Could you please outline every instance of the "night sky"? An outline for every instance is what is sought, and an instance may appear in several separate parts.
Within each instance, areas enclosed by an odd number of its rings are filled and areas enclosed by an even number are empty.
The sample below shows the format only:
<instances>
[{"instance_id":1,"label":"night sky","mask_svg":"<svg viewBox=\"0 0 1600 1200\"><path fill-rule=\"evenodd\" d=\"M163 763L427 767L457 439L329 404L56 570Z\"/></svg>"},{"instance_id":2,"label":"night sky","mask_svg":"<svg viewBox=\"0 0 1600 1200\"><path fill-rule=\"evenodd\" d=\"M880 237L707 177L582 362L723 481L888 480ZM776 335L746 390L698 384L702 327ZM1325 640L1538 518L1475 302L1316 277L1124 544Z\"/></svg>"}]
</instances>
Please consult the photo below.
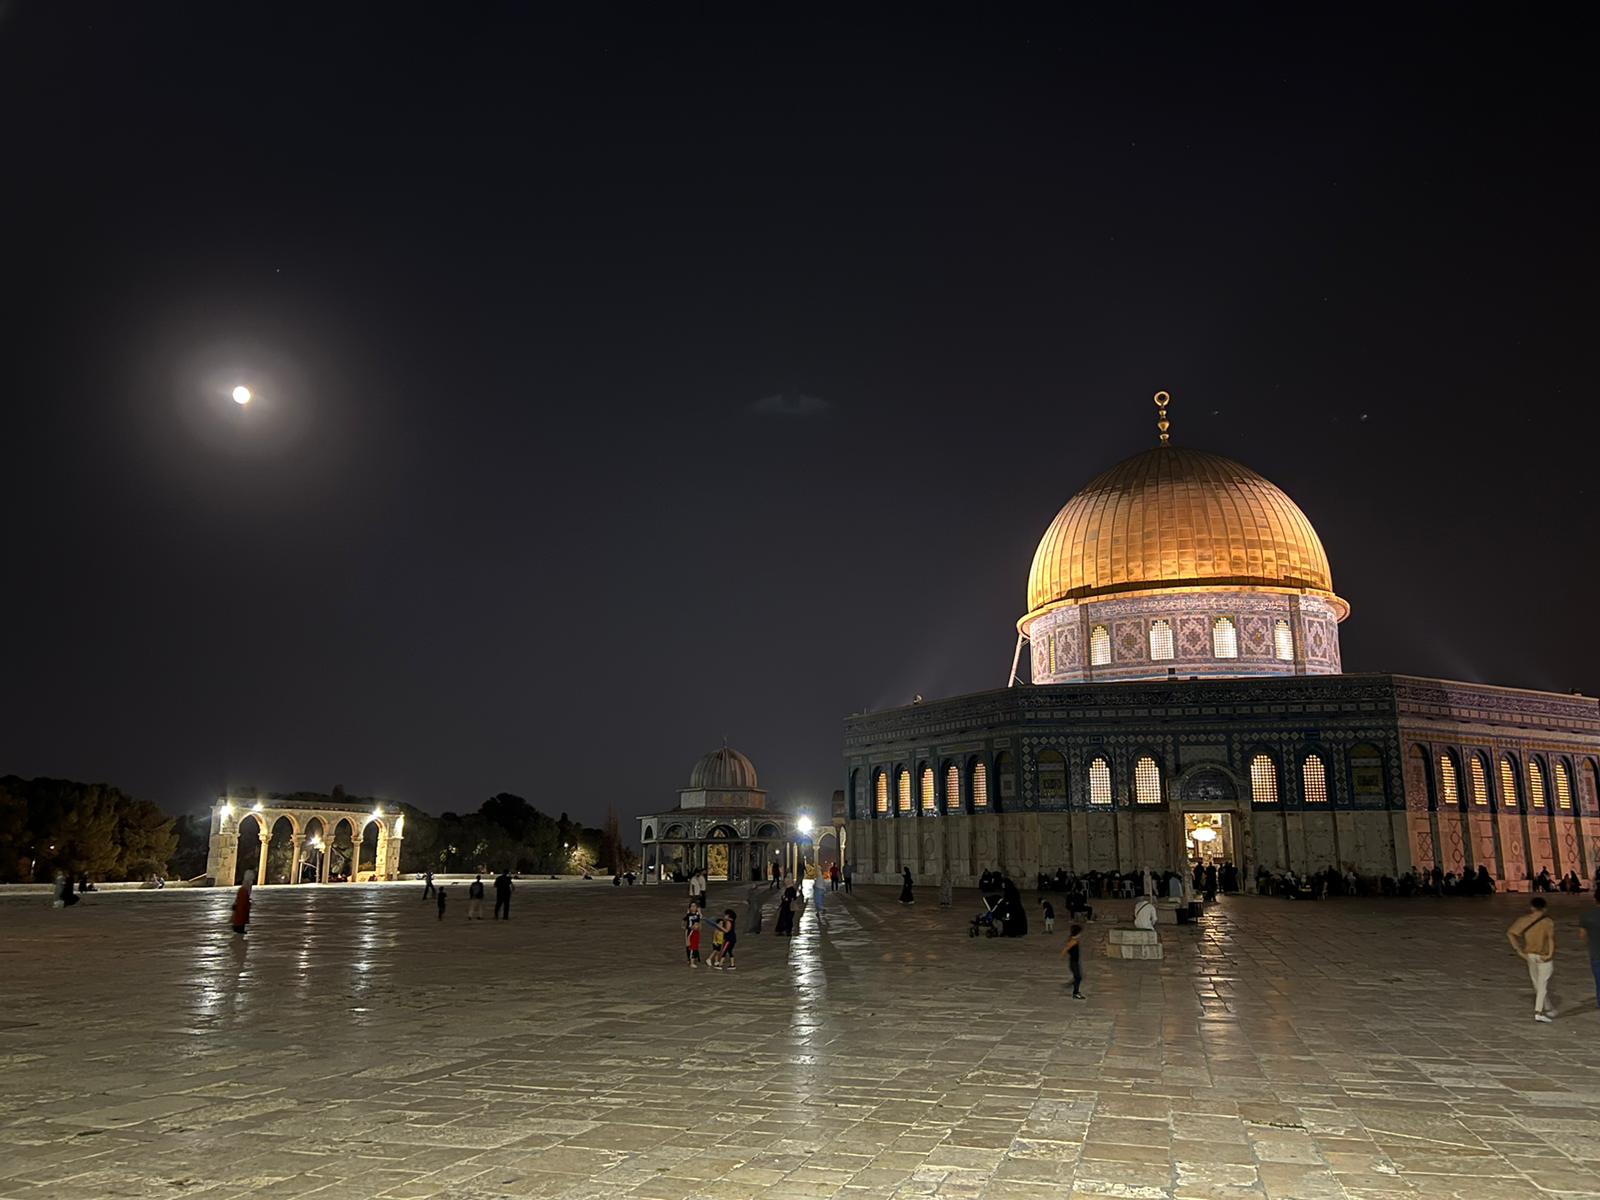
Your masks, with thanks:
<instances>
[{"instance_id":1,"label":"night sky","mask_svg":"<svg viewBox=\"0 0 1600 1200\"><path fill-rule=\"evenodd\" d=\"M1557 9L1155 7L1037 17L996 6L871 8L871 17L792 6L580 6L582 18L550 20L554 6L0 3L0 399L6 561L0 771L108 781L177 811L205 804L224 784L378 794L435 811L471 809L499 790L590 822L670 804L695 759L724 739L752 756L777 802L822 804L843 779L840 720L848 713L1004 684L1034 545L1062 503L1102 468L1154 443L1153 391L1171 390L1175 442L1238 457L1293 495L1319 530L1352 615L1342 628L1345 667L1600 692L1600 638L1595 635L1595 109L1586 42ZM240 381L259 393L246 410L226 398Z\"/></svg>"}]
</instances>

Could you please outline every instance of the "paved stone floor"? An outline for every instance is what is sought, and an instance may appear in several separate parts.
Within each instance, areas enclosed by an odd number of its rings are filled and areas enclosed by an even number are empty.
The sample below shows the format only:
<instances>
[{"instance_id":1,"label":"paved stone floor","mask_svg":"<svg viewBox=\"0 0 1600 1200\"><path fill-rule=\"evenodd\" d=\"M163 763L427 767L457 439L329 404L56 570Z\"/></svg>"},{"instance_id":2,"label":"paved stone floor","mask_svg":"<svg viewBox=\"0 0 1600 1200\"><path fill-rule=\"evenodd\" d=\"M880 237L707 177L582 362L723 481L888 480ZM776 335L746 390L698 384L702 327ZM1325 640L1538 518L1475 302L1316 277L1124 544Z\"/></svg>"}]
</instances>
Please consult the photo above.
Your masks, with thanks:
<instances>
[{"instance_id":1,"label":"paved stone floor","mask_svg":"<svg viewBox=\"0 0 1600 1200\"><path fill-rule=\"evenodd\" d=\"M1216 906L1199 929L1166 930L1169 958L1157 964L1088 958L1087 1004L1066 998L1058 934L1000 941L963 936L974 895L941 913L930 894L908 910L885 888L832 900L821 931L808 910L799 938L745 937L737 974L687 970L681 958L680 889L523 886L510 924L467 923L461 888L443 924L411 885L264 889L243 951L225 929L230 893L176 891L97 897L65 913L34 897L0 899L0 1197L462 1197L1066 1197L1592 1197L1600 1193L1600 1015L1572 924L1587 899L1559 897L1561 1020L1535 1025L1526 975L1501 938L1521 900L1301 903L1240 898Z\"/></svg>"}]
</instances>

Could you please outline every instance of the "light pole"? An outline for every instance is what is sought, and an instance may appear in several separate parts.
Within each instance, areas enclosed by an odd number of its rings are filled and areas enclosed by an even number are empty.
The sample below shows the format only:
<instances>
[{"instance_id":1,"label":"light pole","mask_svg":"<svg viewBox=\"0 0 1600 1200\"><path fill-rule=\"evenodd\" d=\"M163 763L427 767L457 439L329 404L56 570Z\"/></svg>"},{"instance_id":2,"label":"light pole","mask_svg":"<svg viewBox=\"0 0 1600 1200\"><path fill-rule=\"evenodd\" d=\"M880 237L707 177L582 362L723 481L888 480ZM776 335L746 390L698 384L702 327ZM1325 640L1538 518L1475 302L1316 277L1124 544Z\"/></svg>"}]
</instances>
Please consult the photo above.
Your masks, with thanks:
<instances>
[{"instance_id":1,"label":"light pole","mask_svg":"<svg viewBox=\"0 0 1600 1200\"><path fill-rule=\"evenodd\" d=\"M808 840L812 840L811 835L814 828L814 822L808 814L802 814L799 818L797 824L797 831ZM803 879L805 862L804 850L802 846L801 873ZM813 850L815 845L813 840Z\"/></svg>"}]
</instances>

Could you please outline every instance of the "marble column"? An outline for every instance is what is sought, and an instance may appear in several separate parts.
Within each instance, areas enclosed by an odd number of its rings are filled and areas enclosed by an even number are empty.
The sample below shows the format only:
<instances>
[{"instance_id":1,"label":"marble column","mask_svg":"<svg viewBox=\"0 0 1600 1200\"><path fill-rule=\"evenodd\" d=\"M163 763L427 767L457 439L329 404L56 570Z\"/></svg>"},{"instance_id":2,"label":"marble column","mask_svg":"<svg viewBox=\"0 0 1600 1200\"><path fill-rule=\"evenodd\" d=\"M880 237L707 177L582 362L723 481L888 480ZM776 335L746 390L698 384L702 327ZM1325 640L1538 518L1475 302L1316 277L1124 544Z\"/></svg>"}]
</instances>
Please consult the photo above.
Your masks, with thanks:
<instances>
[{"instance_id":1,"label":"marble column","mask_svg":"<svg viewBox=\"0 0 1600 1200\"><path fill-rule=\"evenodd\" d=\"M327 884L330 878L330 869L332 845L331 835L325 832L318 871L318 883Z\"/></svg>"},{"instance_id":2,"label":"marble column","mask_svg":"<svg viewBox=\"0 0 1600 1200\"><path fill-rule=\"evenodd\" d=\"M293 884L299 884L301 880L302 859L305 839L303 833L296 833L291 836L291 856L292 864L289 882Z\"/></svg>"},{"instance_id":3,"label":"marble column","mask_svg":"<svg viewBox=\"0 0 1600 1200\"><path fill-rule=\"evenodd\" d=\"M258 868L256 874L256 883L264 886L267 882L266 878L268 861L268 854L270 846L270 832L264 830L261 836L258 860Z\"/></svg>"}]
</instances>

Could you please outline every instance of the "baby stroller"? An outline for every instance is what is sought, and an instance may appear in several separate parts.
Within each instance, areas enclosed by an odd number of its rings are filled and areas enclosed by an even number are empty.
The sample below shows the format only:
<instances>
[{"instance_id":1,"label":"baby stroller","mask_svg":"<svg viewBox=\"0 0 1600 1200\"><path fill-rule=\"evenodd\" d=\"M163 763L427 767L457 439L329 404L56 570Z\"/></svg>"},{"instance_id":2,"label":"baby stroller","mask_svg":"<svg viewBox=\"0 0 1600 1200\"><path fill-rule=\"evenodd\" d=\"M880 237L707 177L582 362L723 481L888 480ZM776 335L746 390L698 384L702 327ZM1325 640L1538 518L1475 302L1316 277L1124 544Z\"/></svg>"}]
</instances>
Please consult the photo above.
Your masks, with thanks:
<instances>
[{"instance_id":1,"label":"baby stroller","mask_svg":"<svg viewBox=\"0 0 1600 1200\"><path fill-rule=\"evenodd\" d=\"M982 899L986 907L986 911L974 917L969 925L969 937L980 937L980 932L989 937L998 937L1002 934L1003 920L996 914L999 898L985 895Z\"/></svg>"}]
</instances>

